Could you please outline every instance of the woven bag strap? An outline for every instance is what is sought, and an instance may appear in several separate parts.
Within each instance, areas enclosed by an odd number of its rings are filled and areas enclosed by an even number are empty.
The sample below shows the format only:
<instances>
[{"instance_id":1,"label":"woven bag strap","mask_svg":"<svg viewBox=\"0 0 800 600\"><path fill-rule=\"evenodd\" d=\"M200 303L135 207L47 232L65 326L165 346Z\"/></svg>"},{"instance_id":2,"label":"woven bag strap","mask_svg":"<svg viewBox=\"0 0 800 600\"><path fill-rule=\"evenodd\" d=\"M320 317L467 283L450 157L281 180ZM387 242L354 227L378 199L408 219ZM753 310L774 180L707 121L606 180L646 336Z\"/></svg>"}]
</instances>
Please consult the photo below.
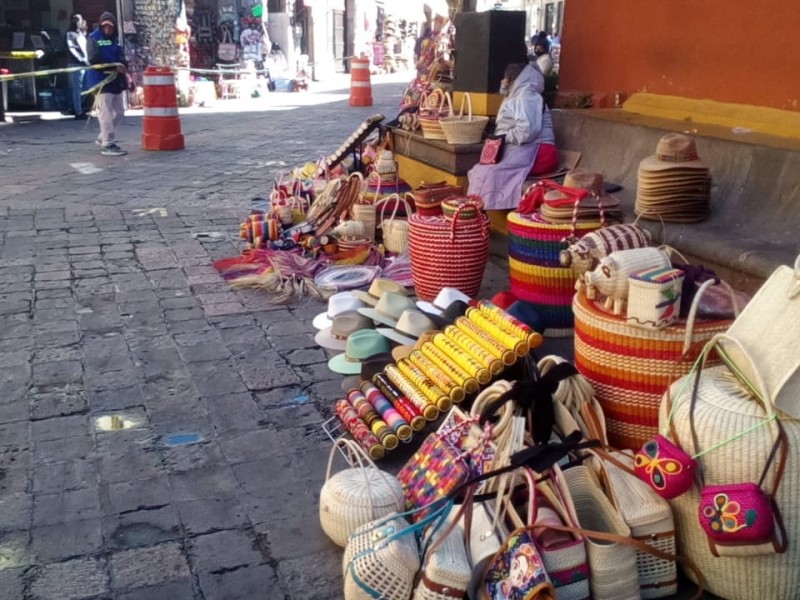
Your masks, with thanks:
<instances>
[{"instance_id":1,"label":"woven bag strap","mask_svg":"<svg viewBox=\"0 0 800 600\"><path fill-rule=\"evenodd\" d=\"M686 355L692 347L692 341L694 329L701 300L706 291L717 282L711 279L702 284L695 294L686 322L686 329L682 354ZM720 280L720 284L729 292L735 316L739 316L739 308L735 293L728 283Z\"/></svg>"},{"instance_id":2,"label":"woven bag strap","mask_svg":"<svg viewBox=\"0 0 800 600\"><path fill-rule=\"evenodd\" d=\"M761 404L769 415L769 419L765 423L774 422L776 426L776 438L761 475L758 484L762 488L773 463L778 455L778 463L773 487L769 495L774 496L777 492L783 476L788 455L788 439L775 410L774 404L767 394L767 389L757 369L753 368L756 382L749 381L740 370L729 364L729 367L740 382L744 384L752 393L754 398ZM695 425L694 414L699 394L699 388L702 372L708 357L718 346L718 342L722 339L736 346L743 356L747 358L754 368L754 362L740 341L734 337L723 334L717 334L707 345L695 368L694 382L689 412L689 424L696 459L699 461L701 455L699 441ZM723 446L739 438L741 434L730 437L715 447ZM704 484L704 475L701 467L696 473L702 488Z\"/></svg>"},{"instance_id":3,"label":"woven bag strap","mask_svg":"<svg viewBox=\"0 0 800 600\"><path fill-rule=\"evenodd\" d=\"M479 203L469 200L465 202L456 210L450 223L450 242L454 244L456 233L458 228L457 226L463 212L469 209L477 211L476 219L480 220L485 218L482 212L482 207ZM482 236L484 240L488 238L488 228L483 223L480 228Z\"/></svg>"}]
</instances>

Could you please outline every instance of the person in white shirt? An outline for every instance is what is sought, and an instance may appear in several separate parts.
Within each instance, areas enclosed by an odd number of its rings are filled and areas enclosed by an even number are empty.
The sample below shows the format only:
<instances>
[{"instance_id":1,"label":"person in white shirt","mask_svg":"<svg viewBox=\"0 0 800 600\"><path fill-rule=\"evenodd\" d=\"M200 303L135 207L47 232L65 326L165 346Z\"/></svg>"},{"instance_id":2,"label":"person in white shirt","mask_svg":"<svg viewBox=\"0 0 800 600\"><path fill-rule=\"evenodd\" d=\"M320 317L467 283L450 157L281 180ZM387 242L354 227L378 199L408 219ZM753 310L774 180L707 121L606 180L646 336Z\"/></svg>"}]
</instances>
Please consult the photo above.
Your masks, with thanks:
<instances>
[{"instance_id":1,"label":"person in white shirt","mask_svg":"<svg viewBox=\"0 0 800 600\"><path fill-rule=\"evenodd\" d=\"M68 66L72 68L88 66L86 34L87 25L81 14L72 14L69 29L66 39L69 55ZM83 100L82 93L85 73L84 69L70 73L70 80L72 95L74 116L75 120L86 120L87 116L83 109Z\"/></svg>"}]
</instances>

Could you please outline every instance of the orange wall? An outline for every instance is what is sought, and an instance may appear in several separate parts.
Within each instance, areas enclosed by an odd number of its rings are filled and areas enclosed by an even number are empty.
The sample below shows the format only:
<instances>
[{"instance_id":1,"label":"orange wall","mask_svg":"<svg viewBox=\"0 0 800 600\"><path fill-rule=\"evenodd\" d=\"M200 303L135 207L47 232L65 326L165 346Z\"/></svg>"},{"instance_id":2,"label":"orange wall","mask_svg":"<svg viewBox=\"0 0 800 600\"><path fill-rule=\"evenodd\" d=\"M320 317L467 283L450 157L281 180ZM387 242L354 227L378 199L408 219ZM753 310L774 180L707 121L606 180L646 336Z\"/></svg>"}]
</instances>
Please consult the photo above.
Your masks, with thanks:
<instances>
[{"instance_id":1,"label":"orange wall","mask_svg":"<svg viewBox=\"0 0 800 600\"><path fill-rule=\"evenodd\" d=\"M795 0L566 0L560 66L560 90L605 93L612 103L615 90L629 95L636 91L800 111L800 3Z\"/></svg>"}]
</instances>

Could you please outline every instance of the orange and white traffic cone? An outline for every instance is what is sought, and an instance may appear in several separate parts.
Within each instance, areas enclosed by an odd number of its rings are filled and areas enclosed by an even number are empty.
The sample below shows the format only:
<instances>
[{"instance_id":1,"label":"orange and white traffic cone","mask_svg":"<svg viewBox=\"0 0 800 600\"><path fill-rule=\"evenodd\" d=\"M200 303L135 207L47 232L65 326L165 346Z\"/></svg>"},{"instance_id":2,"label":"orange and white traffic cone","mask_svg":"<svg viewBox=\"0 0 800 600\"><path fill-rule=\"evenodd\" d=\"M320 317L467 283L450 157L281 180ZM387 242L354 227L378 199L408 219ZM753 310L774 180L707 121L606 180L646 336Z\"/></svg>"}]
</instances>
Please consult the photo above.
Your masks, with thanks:
<instances>
[{"instance_id":1,"label":"orange and white traffic cone","mask_svg":"<svg viewBox=\"0 0 800 600\"><path fill-rule=\"evenodd\" d=\"M181 132L181 125L179 117L176 91L175 74L171 69L164 67L148 67L143 76L144 92L144 110L142 140L142 146L144 150L167 151L184 149L184 137Z\"/></svg>"},{"instance_id":2,"label":"orange and white traffic cone","mask_svg":"<svg viewBox=\"0 0 800 600\"><path fill-rule=\"evenodd\" d=\"M353 58L351 61L351 87L349 105L355 107L365 107L373 105L370 76L370 61L366 58Z\"/></svg>"}]
</instances>

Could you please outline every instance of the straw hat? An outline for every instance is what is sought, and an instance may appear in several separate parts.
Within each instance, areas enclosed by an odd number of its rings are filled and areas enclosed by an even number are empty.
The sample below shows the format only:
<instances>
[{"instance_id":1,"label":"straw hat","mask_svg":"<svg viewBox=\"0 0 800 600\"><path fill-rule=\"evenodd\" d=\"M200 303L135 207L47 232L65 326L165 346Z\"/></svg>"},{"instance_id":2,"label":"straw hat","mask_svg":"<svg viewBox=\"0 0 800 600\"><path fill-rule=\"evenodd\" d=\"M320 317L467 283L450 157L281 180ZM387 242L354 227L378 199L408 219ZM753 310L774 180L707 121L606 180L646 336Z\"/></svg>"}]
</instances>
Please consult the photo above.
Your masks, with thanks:
<instances>
[{"instance_id":1,"label":"straw hat","mask_svg":"<svg viewBox=\"0 0 800 600\"><path fill-rule=\"evenodd\" d=\"M621 218L620 201L616 196L606 193L604 179L600 173L584 170L572 170L565 175L564 187L575 189L589 190L592 194L580 202L577 208L577 217L581 220L590 220L599 219L601 207L607 219ZM550 190L544 194L544 201L540 209L542 218L549 222L571 222L576 210L573 202L565 203L559 203L560 200L570 200L570 198L557 190Z\"/></svg>"},{"instance_id":2,"label":"straw hat","mask_svg":"<svg viewBox=\"0 0 800 600\"><path fill-rule=\"evenodd\" d=\"M640 162L640 171L660 172L665 170L680 169L707 169L706 165L699 159L694 138L680 133L670 133L665 135L659 140L655 154Z\"/></svg>"},{"instance_id":3,"label":"straw hat","mask_svg":"<svg viewBox=\"0 0 800 600\"><path fill-rule=\"evenodd\" d=\"M347 340L345 352L330 359L328 365L331 370L340 374L353 375L360 373L362 366L362 362L378 354L389 352L390 346L387 339L372 329L366 329L353 333Z\"/></svg>"},{"instance_id":4,"label":"straw hat","mask_svg":"<svg viewBox=\"0 0 800 600\"><path fill-rule=\"evenodd\" d=\"M408 358L413 351L420 350L425 343L433 340L433 337L441 331L437 329L432 329L422 333L413 345L406 345L398 346L392 349L391 354L394 360L398 361L404 358Z\"/></svg>"},{"instance_id":5,"label":"straw hat","mask_svg":"<svg viewBox=\"0 0 800 600\"><path fill-rule=\"evenodd\" d=\"M325 329L331 327L333 323L333 319L339 314L349 311L353 311L358 309L364 307L364 303L353 295L351 292L343 292L332 295L329 299L327 312L319 314L315 317L312 323L315 328L319 330Z\"/></svg>"},{"instance_id":6,"label":"straw hat","mask_svg":"<svg viewBox=\"0 0 800 600\"><path fill-rule=\"evenodd\" d=\"M373 328L373 323L369 318L353 310L336 315L333 320L332 326L322 330L316 334L315 339L316 343L322 347L332 350L343 351L346 349L346 342L350 335L360 330Z\"/></svg>"},{"instance_id":7,"label":"straw hat","mask_svg":"<svg viewBox=\"0 0 800 600\"><path fill-rule=\"evenodd\" d=\"M443 329L447 326L452 324L460 317L465 315L467 310L471 306L466 302L458 300L449 305L442 313L437 315L433 314L428 314L428 316L436 325L439 329Z\"/></svg>"},{"instance_id":8,"label":"straw hat","mask_svg":"<svg viewBox=\"0 0 800 600\"><path fill-rule=\"evenodd\" d=\"M405 310L414 309L417 307L410 298L404 295L392 292L386 292L381 297L374 308L359 308L358 312L381 324L391 327L395 327L400 317Z\"/></svg>"},{"instance_id":9,"label":"straw hat","mask_svg":"<svg viewBox=\"0 0 800 600\"><path fill-rule=\"evenodd\" d=\"M419 309L427 313L434 314L440 314L451 305L454 301L470 302L471 298L456 288L450 287L444 287L439 292L433 302L420 301L416 302Z\"/></svg>"},{"instance_id":10,"label":"straw hat","mask_svg":"<svg viewBox=\"0 0 800 600\"><path fill-rule=\"evenodd\" d=\"M376 328L377 331L391 340L400 344L409 345L413 345L422 333L429 330L437 329L436 323L422 312L412 309L403 312L394 328Z\"/></svg>"},{"instance_id":11,"label":"straw hat","mask_svg":"<svg viewBox=\"0 0 800 600\"><path fill-rule=\"evenodd\" d=\"M376 278L372 282L368 291L357 291L351 292L354 296L363 302L372 306L375 306L381 298L387 291L405 296L409 295L406 289L399 284L389 279L383 278Z\"/></svg>"}]
</instances>

